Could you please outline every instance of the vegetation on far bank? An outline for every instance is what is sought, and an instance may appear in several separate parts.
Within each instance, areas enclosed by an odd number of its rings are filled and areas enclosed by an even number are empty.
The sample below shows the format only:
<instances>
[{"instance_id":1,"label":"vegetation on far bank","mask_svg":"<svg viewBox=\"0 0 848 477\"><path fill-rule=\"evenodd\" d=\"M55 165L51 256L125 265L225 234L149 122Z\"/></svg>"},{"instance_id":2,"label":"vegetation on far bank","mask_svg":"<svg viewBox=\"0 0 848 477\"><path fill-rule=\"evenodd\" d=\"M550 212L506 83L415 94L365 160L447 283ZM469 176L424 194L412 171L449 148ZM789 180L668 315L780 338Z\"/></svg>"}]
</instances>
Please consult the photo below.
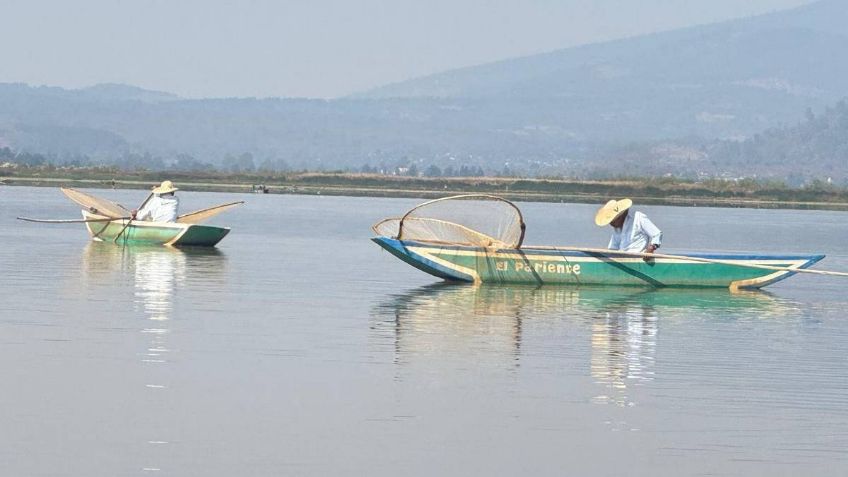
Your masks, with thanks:
<instances>
[{"instance_id":1,"label":"vegetation on far bank","mask_svg":"<svg viewBox=\"0 0 848 477\"><path fill-rule=\"evenodd\" d=\"M779 181L733 180L712 179L696 181L664 177L624 177L607 180L579 180L570 178L460 177L430 177L338 172L290 172L286 173L256 171L247 173L123 170L112 167L61 168L52 166L9 167L0 165L0 176L6 184L37 185L68 185L123 188L146 188L166 178L179 183L184 190L220 190L250 192L254 185L263 185L272 193L309 193L351 195L430 197L461 193L489 193L521 200L593 202L609 197L631 196L645 203L693 205L827 207L848 206L848 188L818 180L802 187L791 187Z\"/></svg>"}]
</instances>

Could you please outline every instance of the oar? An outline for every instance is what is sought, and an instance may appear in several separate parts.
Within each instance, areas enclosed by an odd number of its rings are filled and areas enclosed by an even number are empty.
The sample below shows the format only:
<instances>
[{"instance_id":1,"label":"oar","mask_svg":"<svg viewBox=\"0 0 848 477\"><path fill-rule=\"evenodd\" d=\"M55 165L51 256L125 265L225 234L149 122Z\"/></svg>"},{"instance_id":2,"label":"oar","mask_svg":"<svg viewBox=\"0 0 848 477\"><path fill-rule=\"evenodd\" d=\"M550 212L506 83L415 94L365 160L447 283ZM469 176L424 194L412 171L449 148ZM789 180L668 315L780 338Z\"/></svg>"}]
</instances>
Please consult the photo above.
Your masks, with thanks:
<instances>
[{"instance_id":1,"label":"oar","mask_svg":"<svg viewBox=\"0 0 848 477\"><path fill-rule=\"evenodd\" d=\"M57 224L68 223L78 223L101 222L107 222L117 220L124 220L132 218L130 217L109 217L105 218L83 219L40 219L24 217L17 217L18 221L19 220L30 222L43 223Z\"/></svg>"},{"instance_id":2,"label":"oar","mask_svg":"<svg viewBox=\"0 0 848 477\"><path fill-rule=\"evenodd\" d=\"M644 258L661 258L720 264L760 269L798 273L803 273L834 276L848 277L848 273L831 271L805 269L773 266L767 265L743 263L733 261L678 255L655 253L633 252L628 252L605 249L570 247L538 247L534 246L533 249L548 249L558 251L572 251L597 254L610 255L621 255Z\"/></svg>"},{"instance_id":3,"label":"oar","mask_svg":"<svg viewBox=\"0 0 848 477\"><path fill-rule=\"evenodd\" d=\"M133 219L131 216L120 232L116 236L113 242L116 243L121 236L128 227L132 223ZM137 210L141 210L154 195L152 191Z\"/></svg>"}]
</instances>

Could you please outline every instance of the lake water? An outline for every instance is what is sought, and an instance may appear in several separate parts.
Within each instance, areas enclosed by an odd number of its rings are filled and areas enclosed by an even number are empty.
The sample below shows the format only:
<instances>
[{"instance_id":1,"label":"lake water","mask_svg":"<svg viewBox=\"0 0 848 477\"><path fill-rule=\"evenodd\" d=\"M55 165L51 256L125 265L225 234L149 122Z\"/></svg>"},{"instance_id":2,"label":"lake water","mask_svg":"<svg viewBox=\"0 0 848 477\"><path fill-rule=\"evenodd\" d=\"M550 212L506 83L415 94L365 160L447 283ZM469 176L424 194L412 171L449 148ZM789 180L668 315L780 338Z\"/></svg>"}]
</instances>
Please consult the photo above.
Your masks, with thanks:
<instances>
[{"instance_id":1,"label":"lake water","mask_svg":"<svg viewBox=\"0 0 848 477\"><path fill-rule=\"evenodd\" d=\"M201 252L90 243L82 225L47 225L18 222L13 217L74 218L80 213L57 189L0 186L0 373L0 476L540 475L647 476L714 475L848 475L848 329L846 279L797 275L760 293L583 289L447 285L399 261L369 241L372 222L402 213L419 200L301 196L180 193L184 212L242 198L248 204L213 220L234 228L216 250ZM692 249L827 253L817 268L848 271L846 213L830 212L657 207L640 207L665 231L665 252ZM608 231L593 226L593 206L566 204L520 204L528 224L527 244L604 246ZM94 191L128 206L144 200L144 191Z\"/></svg>"}]
</instances>

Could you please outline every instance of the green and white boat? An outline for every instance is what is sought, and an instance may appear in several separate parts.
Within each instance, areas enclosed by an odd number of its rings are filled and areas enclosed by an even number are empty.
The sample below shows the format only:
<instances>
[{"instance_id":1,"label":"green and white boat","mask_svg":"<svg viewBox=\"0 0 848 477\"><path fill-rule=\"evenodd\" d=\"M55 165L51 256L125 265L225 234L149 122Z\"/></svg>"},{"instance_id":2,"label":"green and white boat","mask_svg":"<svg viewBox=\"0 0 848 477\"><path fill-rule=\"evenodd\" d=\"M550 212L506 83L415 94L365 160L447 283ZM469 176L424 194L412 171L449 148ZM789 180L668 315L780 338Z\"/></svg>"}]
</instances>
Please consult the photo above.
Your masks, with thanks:
<instances>
[{"instance_id":1,"label":"green and white boat","mask_svg":"<svg viewBox=\"0 0 848 477\"><path fill-rule=\"evenodd\" d=\"M578 286L585 285L757 289L787 278L823 259L824 255L771 254L743 253L736 254L690 253L675 255L653 254L649 259L641 254L575 247L523 246L525 225L520 211L513 203L494 196L466 195L443 198L421 204L399 218L385 219L372 228L378 235L373 241L408 264L437 277L452 281L483 283L518 283ZM487 211L475 216L469 210Z\"/></svg>"},{"instance_id":2,"label":"green and white boat","mask_svg":"<svg viewBox=\"0 0 848 477\"><path fill-rule=\"evenodd\" d=\"M87 229L93 240L114 242L117 236L117 243L124 244L153 244L175 246L197 246L210 247L214 246L219 242L230 232L230 228L187 223L167 223L122 219L110 220L112 221L94 222L85 222ZM82 210L82 214L85 219L100 219L105 217Z\"/></svg>"},{"instance_id":3,"label":"green and white boat","mask_svg":"<svg viewBox=\"0 0 848 477\"><path fill-rule=\"evenodd\" d=\"M126 208L117 203L76 190L63 188L62 192L72 200L82 206L82 218L93 241L112 242L120 244L134 244L209 247L215 246L230 232L230 228L206 225L198 223L244 202L240 201L216 206L181 215L177 219L175 223L154 222L130 219L132 213Z\"/></svg>"}]
</instances>

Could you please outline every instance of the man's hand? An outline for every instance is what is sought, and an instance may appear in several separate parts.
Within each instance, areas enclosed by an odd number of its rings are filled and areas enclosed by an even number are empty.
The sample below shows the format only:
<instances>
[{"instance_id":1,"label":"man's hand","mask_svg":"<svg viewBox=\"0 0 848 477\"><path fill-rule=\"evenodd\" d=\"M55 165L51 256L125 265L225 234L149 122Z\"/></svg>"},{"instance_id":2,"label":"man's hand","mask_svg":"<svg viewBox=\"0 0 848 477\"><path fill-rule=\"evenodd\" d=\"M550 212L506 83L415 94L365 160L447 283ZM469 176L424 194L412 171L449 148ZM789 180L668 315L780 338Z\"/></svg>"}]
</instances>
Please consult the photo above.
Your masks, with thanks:
<instances>
[{"instance_id":1,"label":"man's hand","mask_svg":"<svg viewBox=\"0 0 848 477\"><path fill-rule=\"evenodd\" d=\"M131 212L131 217L133 220L137 218L138 209L133 209Z\"/></svg>"},{"instance_id":2,"label":"man's hand","mask_svg":"<svg viewBox=\"0 0 848 477\"><path fill-rule=\"evenodd\" d=\"M658 247L658 246L654 244L650 244L646 246L646 247L643 251L643 253L650 254L654 252ZM642 258L644 261L648 261L652 260L652 257L647 256Z\"/></svg>"}]
</instances>

